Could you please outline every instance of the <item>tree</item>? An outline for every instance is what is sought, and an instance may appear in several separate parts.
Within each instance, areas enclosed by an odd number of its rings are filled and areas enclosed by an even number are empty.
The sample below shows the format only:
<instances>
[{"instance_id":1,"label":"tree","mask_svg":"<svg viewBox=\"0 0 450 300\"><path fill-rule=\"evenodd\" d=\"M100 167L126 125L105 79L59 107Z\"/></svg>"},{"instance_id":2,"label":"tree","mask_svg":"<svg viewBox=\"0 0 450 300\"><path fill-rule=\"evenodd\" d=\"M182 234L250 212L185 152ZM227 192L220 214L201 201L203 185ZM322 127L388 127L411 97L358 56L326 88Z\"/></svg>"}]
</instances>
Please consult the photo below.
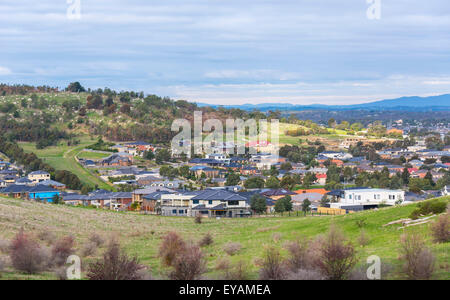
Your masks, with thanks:
<instances>
[{"instance_id":1,"label":"tree","mask_svg":"<svg viewBox=\"0 0 450 300\"><path fill-rule=\"evenodd\" d=\"M310 209L311 201L310 203L309 199L306 198L303 202L302 205L302 210L305 214L306 216L306 214Z\"/></svg>"},{"instance_id":2,"label":"tree","mask_svg":"<svg viewBox=\"0 0 450 300\"><path fill-rule=\"evenodd\" d=\"M404 168L401 176L402 178L403 184L407 185L409 184L410 174L407 168Z\"/></svg>"},{"instance_id":3,"label":"tree","mask_svg":"<svg viewBox=\"0 0 450 300\"><path fill-rule=\"evenodd\" d=\"M269 188L275 189L280 187L280 183L278 179L279 178L277 178L273 176L269 177L266 181L266 187Z\"/></svg>"},{"instance_id":4,"label":"tree","mask_svg":"<svg viewBox=\"0 0 450 300\"><path fill-rule=\"evenodd\" d=\"M66 89L67 91L77 93L85 92L86 91L84 87L83 88L79 82L71 82Z\"/></svg>"},{"instance_id":5,"label":"tree","mask_svg":"<svg viewBox=\"0 0 450 300\"><path fill-rule=\"evenodd\" d=\"M157 165L158 164L163 164L161 163L166 162L170 161L171 157L171 155L170 150L166 149L161 149L159 150L158 150L155 157Z\"/></svg>"},{"instance_id":6,"label":"tree","mask_svg":"<svg viewBox=\"0 0 450 300\"><path fill-rule=\"evenodd\" d=\"M251 197L251 208L254 212L259 214L264 213L267 209L266 199L262 195L256 194Z\"/></svg>"},{"instance_id":7,"label":"tree","mask_svg":"<svg viewBox=\"0 0 450 300\"><path fill-rule=\"evenodd\" d=\"M330 118L328 121L328 127L330 128L334 128L336 124L336 122L334 118Z\"/></svg>"},{"instance_id":8,"label":"tree","mask_svg":"<svg viewBox=\"0 0 450 300\"><path fill-rule=\"evenodd\" d=\"M147 151L144 154L144 158L149 160L153 160L155 157L155 155L153 151L151 150Z\"/></svg>"},{"instance_id":9,"label":"tree","mask_svg":"<svg viewBox=\"0 0 450 300\"><path fill-rule=\"evenodd\" d=\"M292 200L291 196L288 195L276 201L275 206L275 211L280 213L283 212L288 211L292 211L293 207L291 200Z\"/></svg>"},{"instance_id":10,"label":"tree","mask_svg":"<svg viewBox=\"0 0 450 300\"><path fill-rule=\"evenodd\" d=\"M236 173L229 173L227 176L227 178L225 184L227 186L234 186L239 184L240 180L240 175Z\"/></svg>"},{"instance_id":11,"label":"tree","mask_svg":"<svg viewBox=\"0 0 450 300\"><path fill-rule=\"evenodd\" d=\"M289 171L292 170L292 166L291 163L287 162L286 163L282 163L280 167L281 170Z\"/></svg>"},{"instance_id":12,"label":"tree","mask_svg":"<svg viewBox=\"0 0 450 300\"><path fill-rule=\"evenodd\" d=\"M265 183L263 179L259 177L252 177L245 181L244 186L247 189L254 189L263 188Z\"/></svg>"}]
</instances>

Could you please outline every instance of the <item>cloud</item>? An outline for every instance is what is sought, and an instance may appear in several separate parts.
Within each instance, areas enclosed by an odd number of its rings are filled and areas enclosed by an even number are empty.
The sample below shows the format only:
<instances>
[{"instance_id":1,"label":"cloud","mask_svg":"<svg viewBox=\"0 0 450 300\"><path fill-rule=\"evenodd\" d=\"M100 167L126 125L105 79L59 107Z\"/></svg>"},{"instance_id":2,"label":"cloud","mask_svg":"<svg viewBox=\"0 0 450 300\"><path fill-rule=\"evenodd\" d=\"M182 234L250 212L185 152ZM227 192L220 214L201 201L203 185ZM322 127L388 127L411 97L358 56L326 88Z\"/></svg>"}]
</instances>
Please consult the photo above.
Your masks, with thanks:
<instances>
[{"instance_id":1,"label":"cloud","mask_svg":"<svg viewBox=\"0 0 450 300\"><path fill-rule=\"evenodd\" d=\"M316 102L331 103L346 101L355 103L382 97L449 93L450 69L450 7L447 0L414 0L382 1L382 19L375 21L366 18L367 5L365 1L232 0L131 0L127 1L111 0L81 1L81 20L68 20L66 14L68 6L66 1L39 0L31 7L28 0L1 0L0 8L0 66L9 66L0 70L0 75L8 75L11 82L65 87L71 81L77 80L92 88L105 87L135 90L211 103L279 101L303 104Z\"/></svg>"},{"instance_id":2,"label":"cloud","mask_svg":"<svg viewBox=\"0 0 450 300\"><path fill-rule=\"evenodd\" d=\"M12 74L12 71L8 68L0 66L0 76L8 75Z\"/></svg>"}]
</instances>

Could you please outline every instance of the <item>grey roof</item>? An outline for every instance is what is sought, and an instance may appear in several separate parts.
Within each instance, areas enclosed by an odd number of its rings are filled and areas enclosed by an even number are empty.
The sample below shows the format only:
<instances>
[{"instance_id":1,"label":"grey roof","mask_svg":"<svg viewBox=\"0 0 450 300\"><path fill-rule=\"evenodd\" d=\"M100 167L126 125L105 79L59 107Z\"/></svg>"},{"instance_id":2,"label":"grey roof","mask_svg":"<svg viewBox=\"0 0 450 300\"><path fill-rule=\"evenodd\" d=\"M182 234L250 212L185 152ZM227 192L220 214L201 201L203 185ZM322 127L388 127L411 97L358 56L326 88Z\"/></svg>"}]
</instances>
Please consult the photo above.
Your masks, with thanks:
<instances>
[{"instance_id":1,"label":"grey roof","mask_svg":"<svg viewBox=\"0 0 450 300\"><path fill-rule=\"evenodd\" d=\"M175 192L175 190L164 187L159 186L156 186L152 187L147 187L143 189L134 190L133 193L134 194L147 195L153 193L157 191L164 191Z\"/></svg>"},{"instance_id":2,"label":"grey roof","mask_svg":"<svg viewBox=\"0 0 450 300\"><path fill-rule=\"evenodd\" d=\"M161 199L161 195L168 194L172 193L168 191L158 191L153 193L152 193L144 196L143 198L147 200L159 200Z\"/></svg>"},{"instance_id":3,"label":"grey roof","mask_svg":"<svg viewBox=\"0 0 450 300\"><path fill-rule=\"evenodd\" d=\"M38 185L54 186L61 187L65 187L65 184L52 180L44 180L46 181L39 182Z\"/></svg>"},{"instance_id":4,"label":"grey roof","mask_svg":"<svg viewBox=\"0 0 450 300\"><path fill-rule=\"evenodd\" d=\"M33 182L26 177L22 177L18 179L14 182L17 184L18 183L28 184Z\"/></svg>"},{"instance_id":5,"label":"grey roof","mask_svg":"<svg viewBox=\"0 0 450 300\"><path fill-rule=\"evenodd\" d=\"M36 171L34 171L28 174L31 175L50 175L48 172L40 170Z\"/></svg>"},{"instance_id":6,"label":"grey roof","mask_svg":"<svg viewBox=\"0 0 450 300\"><path fill-rule=\"evenodd\" d=\"M302 202L306 199L307 199L312 202L316 202L321 200L323 196L322 194L318 193L304 193L300 194L294 195L292 197L292 201L295 201Z\"/></svg>"},{"instance_id":7,"label":"grey roof","mask_svg":"<svg viewBox=\"0 0 450 300\"><path fill-rule=\"evenodd\" d=\"M246 199L247 198L243 197L236 193L231 192L224 190L211 190L207 189L202 191L192 198L192 200L210 200L231 201L245 201Z\"/></svg>"}]
</instances>

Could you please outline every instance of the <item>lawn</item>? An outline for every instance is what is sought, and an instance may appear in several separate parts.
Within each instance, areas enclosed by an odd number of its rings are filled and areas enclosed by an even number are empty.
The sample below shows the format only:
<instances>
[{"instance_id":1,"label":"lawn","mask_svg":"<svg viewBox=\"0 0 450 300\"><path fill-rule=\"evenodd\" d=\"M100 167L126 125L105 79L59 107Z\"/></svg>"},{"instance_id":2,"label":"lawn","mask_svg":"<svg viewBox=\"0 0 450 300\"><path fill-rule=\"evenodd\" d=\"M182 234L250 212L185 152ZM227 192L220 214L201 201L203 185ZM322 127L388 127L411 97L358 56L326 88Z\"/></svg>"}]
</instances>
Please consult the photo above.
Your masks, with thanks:
<instances>
[{"instance_id":1,"label":"lawn","mask_svg":"<svg viewBox=\"0 0 450 300\"><path fill-rule=\"evenodd\" d=\"M60 236L71 234L77 238L77 248L81 248L91 233L96 232L106 237L113 235L117 237L130 255L137 255L144 264L150 267L155 277L162 277L163 272L157 254L162 237L169 231L178 231L186 240L197 241L207 233L212 233L214 245L203 248L208 259L208 278L214 278L218 276L214 268L215 263L218 258L226 256L222 249L227 242L240 242L243 248L235 255L231 257L232 261L243 260L247 262L253 278L257 278L257 267L254 260L263 256L264 248L269 245L281 248L286 241L293 240L298 236L310 239L327 232L332 222L343 231L355 245L360 232L356 220L364 219L366 224L364 228L370 240L369 244L365 247L356 246L360 263L364 264L367 257L371 255L379 255L382 261L392 265L397 269L400 267L399 254L399 238L404 231L417 231L423 235L437 258L436 279L450 279L449 261L450 244L434 244L431 240L429 224L421 225L399 230L399 225L381 226L389 222L407 217L416 205L411 205L363 212L343 216L289 217L269 217L242 219L205 219L202 224L195 224L193 218L151 216L134 213L119 213L108 211L37 203L19 200L0 198L0 238L11 239L22 226L27 231L36 234L45 230L53 232ZM9 272L2 278L52 278L52 273L30 276ZM96 257L83 260L91 261ZM389 278L398 278L396 274Z\"/></svg>"},{"instance_id":2,"label":"lawn","mask_svg":"<svg viewBox=\"0 0 450 300\"><path fill-rule=\"evenodd\" d=\"M36 149L35 143L23 142L18 143L26 152L33 152L40 158L53 167L58 170L65 170L70 171L77 175L83 183L88 184L93 187L97 184L99 188L108 189L112 187L93 174L88 170L80 165L76 160L76 156L85 149L85 147L96 142L88 137L82 137L79 144L75 146L68 146L66 141L60 141L58 145L49 147L42 149Z\"/></svg>"},{"instance_id":3,"label":"lawn","mask_svg":"<svg viewBox=\"0 0 450 300\"><path fill-rule=\"evenodd\" d=\"M97 152L83 151L78 154L77 155L78 158L83 159L91 159L96 160L105 158L111 155L113 153L103 153Z\"/></svg>"}]
</instances>

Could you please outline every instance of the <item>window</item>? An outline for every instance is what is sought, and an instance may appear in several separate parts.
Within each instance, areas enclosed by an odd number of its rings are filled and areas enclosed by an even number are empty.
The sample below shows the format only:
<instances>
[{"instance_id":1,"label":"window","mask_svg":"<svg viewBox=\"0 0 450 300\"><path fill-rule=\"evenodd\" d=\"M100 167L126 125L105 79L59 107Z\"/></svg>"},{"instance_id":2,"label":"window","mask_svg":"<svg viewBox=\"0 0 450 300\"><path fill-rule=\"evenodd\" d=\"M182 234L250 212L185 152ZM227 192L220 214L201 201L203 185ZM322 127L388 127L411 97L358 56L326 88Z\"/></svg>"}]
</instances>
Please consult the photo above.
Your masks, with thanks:
<instances>
[{"instance_id":1,"label":"window","mask_svg":"<svg viewBox=\"0 0 450 300\"><path fill-rule=\"evenodd\" d=\"M177 210L172 210L172 213L175 214L177 213Z\"/></svg>"},{"instance_id":2,"label":"window","mask_svg":"<svg viewBox=\"0 0 450 300\"><path fill-rule=\"evenodd\" d=\"M179 210L179 214L184 214L184 210Z\"/></svg>"},{"instance_id":3,"label":"window","mask_svg":"<svg viewBox=\"0 0 450 300\"><path fill-rule=\"evenodd\" d=\"M352 199L352 195L350 193L349 197L350 201Z\"/></svg>"},{"instance_id":4,"label":"window","mask_svg":"<svg viewBox=\"0 0 450 300\"><path fill-rule=\"evenodd\" d=\"M239 201L230 201L229 200L228 205L239 205Z\"/></svg>"},{"instance_id":5,"label":"window","mask_svg":"<svg viewBox=\"0 0 450 300\"><path fill-rule=\"evenodd\" d=\"M213 204L213 200L209 200L208 203L210 205L212 205Z\"/></svg>"},{"instance_id":6,"label":"window","mask_svg":"<svg viewBox=\"0 0 450 300\"><path fill-rule=\"evenodd\" d=\"M193 204L199 204L199 200L193 200Z\"/></svg>"}]
</instances>

